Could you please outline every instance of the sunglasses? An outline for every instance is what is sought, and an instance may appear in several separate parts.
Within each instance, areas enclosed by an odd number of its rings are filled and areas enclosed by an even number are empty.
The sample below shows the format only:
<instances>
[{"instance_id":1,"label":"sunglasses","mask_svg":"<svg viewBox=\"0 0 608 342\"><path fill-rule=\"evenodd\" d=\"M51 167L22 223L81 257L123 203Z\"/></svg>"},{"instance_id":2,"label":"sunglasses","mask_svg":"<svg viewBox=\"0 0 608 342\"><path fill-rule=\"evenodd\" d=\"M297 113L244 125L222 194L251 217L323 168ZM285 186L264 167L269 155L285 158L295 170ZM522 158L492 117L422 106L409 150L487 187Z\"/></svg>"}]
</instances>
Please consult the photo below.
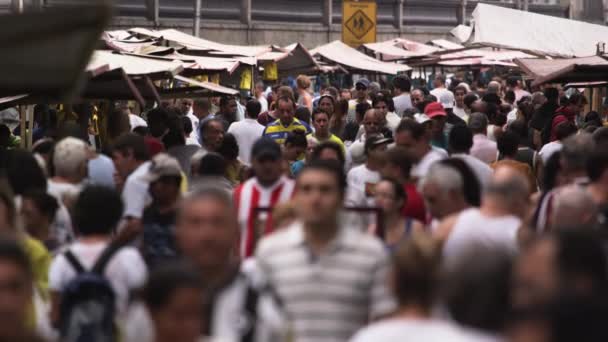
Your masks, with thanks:
<instances>
[{"instance_id":1,"label":"sunglasses","mask_svg":"<svg viewBox=\"0 0 608 342\"><path fill-rule=\"evenodd\" d=\"M356 90L363 91L368 89L364 86L356 86Z\"/></svg>"}]
</instances>

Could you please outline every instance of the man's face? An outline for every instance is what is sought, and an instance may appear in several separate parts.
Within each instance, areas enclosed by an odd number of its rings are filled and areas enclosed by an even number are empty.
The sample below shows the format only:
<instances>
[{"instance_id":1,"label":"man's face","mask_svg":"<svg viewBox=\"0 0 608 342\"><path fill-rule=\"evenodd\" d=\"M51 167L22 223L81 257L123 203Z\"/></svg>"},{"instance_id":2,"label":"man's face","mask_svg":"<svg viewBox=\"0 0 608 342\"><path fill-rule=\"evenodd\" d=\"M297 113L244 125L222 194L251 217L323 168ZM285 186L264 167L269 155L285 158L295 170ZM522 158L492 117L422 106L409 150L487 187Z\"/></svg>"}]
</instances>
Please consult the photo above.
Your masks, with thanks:
<instances>
[{"instance_id":1,"label":"man's face","mask_svg":"<svg viewBox=\"0 0 608 342\"><path fill-rule=\"evenodd\" d=\"M433 218L442 219L451 214L454 213L453 197L447 192L442 190L436 184L428 182L424 185L422 189L422 195L425 200L427 207Z\"/></svg>"},{"instance_id":2,"label":"man's face","mask_svg":"<svg viewBox=\"0 0 608 342\"><path fill-rule=\"evenodd\" d=\"M325 137L324 136L328 135L329 131L329 122L328 115L324 113L319 113L321 114L316 114L314 119L313 121L313 125L315 129L315 133L319 136Z\"/></svg>"},{"instance_id":3,"label":"man's face","mask_svg":"<svg viewBox=\"0 0 608 342\"><path fill-rule=\"evenodd\" d=\"M296 187L296 192L294 198L295 207L299 217L304 223L315 225L332 222L335 218L338 211L342 204L342 197L335 176L327 171L312 169L301 172L297 180Z\"/></svg>"},{"instance_id":4,"label":"man's face","mask_svg":"<svg viewBox=\"0 0 608 342\"><path fill-rule=\"evenodd\" d=\"M179 185L170 180L161 178L158 181L152 182L151 181L149 189L151 195L155 202L160 203L158 204L168 205L176 202L179 196L180 189Z\"/></svg>"},{"instance_id":5,"label":"man's face","mask_svg":"<svg viewBox=\"0 0 608 342\"><path fill-rule=\"evenodd\" d=\"M366 112L363 122L365 132L368 137L372 135L380 133L382 122L379 116L372 110Z\"/></svg>"},{"instance_id":6,"label":"man's face","mask_svg":"<svg viewBox=\"0 0 608 342\"><path fill-rule=\"evenodd\" d=\"M432 127L432 131L434 135L438 135L441 134L444 130L445 125L446 121L446 117L444 116L437 116L432 119L433 122Z\"/></svg>"},{"instance_id":7,"label":"man's face","mask_svg":"<svg viewBox=\"0 0 608 342\"><path fill-rule=\"evenodd\" d=\"M24 333L25 325L31 307L32 299L32 280L22 268L12 261L6 260L0 260L0 318L3 322L0 326L0 340L12 341L15 335Z\"/></svg>"},{"instance_id":8,"label":"man's face","mask_svg":"<svg viewBox=\"0 0 608 342\"><path fill-rule=\"evenodd\" d=\"M233 116L236 115L237 111L237 103L235 99L230 99L226 107L226 113Z\"/></svg>"},{"instance_id":9,"label":"man's face","mask_svg":"<svg viewBox=\"0 0 608 342\"><path fill-rule=\"evenodd\" d=\"M396 146L402 147L412 154L412 156L416 158L416 160L420 160L423 156L424 151L422 151L423 142L415 139L409 131L400 131L395 136L395 142Z\"/></svg>"},{"instance_id":10,"label":"man's face","mask_svg":"<svg viewBox=\"0 0 608 342\"><path fill-rule=\"evenodd\" d=\"M347 100L347 101L351 99L352 98L351 93L350 91L342 91L340 95L341 99Z\"/></svg>"},{"instance_id":11,"label":"man's face","mask_svg":"<svg viewBox=\"0 0 608 342\"><path fill-rule=\"evenodd\" d=\"M464 106L464 98L466 95L464 91L459 89L457 90L456 90L454 94L455 96L455 100L456 104L459 108L463 108Z\"/></svg>"},{"instance_id":12,"label":"man's face","mask_svg":"<svg viewBox=\"0 0 608 342\"><path fill-rule=\"evenodd\" d=\"M388 107L386 103L382 101L379 101L374 108L379 112L382 117L386 117L386 116L388 112Z\"/></svg>"},{"instance_id":13,"label":"man's face","mask_svg":"<svg viewBox=\"0 0 608 342\"><path fill-rule=\"evenodd\" d=\"M416 106L420 103L424 101L424 97L423 93L419 90L415 90L411 92L411 100L413 105Z\"/></svg>"},{"instance_id":14,"label":"man's face","mask_svg":"<svg viewBox=\"0 0 608 342\"><path fill-rule=\"evenodd\" d=\"M276 159L262 156L261 158L252 158L252 167L256 176L260 181L261 183L270 184L275 182L281 177L282 171L282 160L279 158Z\"/></svg>"},{"instance_id":15,"label":"man's face","mask_svg":"<svg viewBox=\"0 0 608 342\"><path fill-rule=\"evenodd\" d=\"M113 151L112 156L113 161L117 172L121 178L126 179L129 175L134 169L134 164L135 162L132 151L127 151L123 155L123 151Z\"/></svg>"},{"instance_id":16,"label":"man's face","mask_svg":"<svg viewBox=\"0 0 608 342\"><path fill-rule=\"evenodd\" d=\"M485 102L481 101L482 100L478 100L474 102L473 103L471 106L473 112L485 113L486 111L486 106Z\"/></svg>"},{"instance_id":17,"label":"man's face","mask_svg":"<svg viewBox=\"0 0 608 342\"><path fill-rule=\"evenodd\" d=\"M184 99L180 101L179 109L182 115L186 115L191 109L193 104L192 100L188 99Z\"/></svg>"},{"instance_id":18,"label":"man's face","mask_svg":"<svg viewBox=\"0 0 608 342\"><path fill-rule=\"evenodd\" d=\"M320 100L319 105L319 109L325 113L329 114L329 115L333 114L334 108L333 102L328 98L324 98Z\"/></svg>"},{"instance_id":19,"label":"man's face","mask_svg":"<svg viewBox=\"0 0 608 342\"><path fill-rule=\"evenodd\" d=\"M48 218L43 215L35 204L32 200L27 198L23 198L21 208L21 214L25 227L28 232L34 232L38 231L44 227L48 227L49 223L54 218Z\"/></svg>"},{"instance_id":20,"label":"man's face","mask_svg":"<svg viewBox=\"0 0 608 342\"><path fill-rule=\"evenodd\" d=\"M357 84L356 86L357 98L360 101L364 101L367 97L367 87L361 84Z\"/></svg>"},{"instance_id":21,"label":"man's face","mask_svg":"<svg viewBox=\"0 0 608 342\"><path fill-rule=\"evenodd\" d=\"M206 148L212 151L216 151L221 145L223 141L224 133L224 128L221 123L216 121L211 121L208 125L203 133L203 137L202 137L205 147Z\"/></svg>"},{"instance_id":22,"label":"man's face","mask_svg":"<svg viewBox=\"0 0 608 342\"><path fill-rule=\"evenodd\" d=\"M293 106L293 103L290 101L284 101L280 100L277 112L277 116L281 122L282 124L287 125L291 124L293 122L295 114Z\"/></svg>"},{"instance_id":23,"label":"man's face","mask_svg":"<svg viewBox=\"0 0 608 342\"><path fill-rule=\"evenodd\" d=\"M164 307L154 310L150 310L151 317L160 335L168 341L196 341L200 335L202 310L203 294L201 289L184 287L174 290Z\"/></svg>"},{"instance_id":24,"label":"man's face","mask_svg":"<svg viewBox=\"0 0 608 342\"><path fill-rule=\"evenodd\" d=\"M180 251L200 268L214 268L226 264L230 258L238 236L237 222L231 209L218 199L209 196L185 202L176 219L176 241Z\"/></svg>"}]
</instances>

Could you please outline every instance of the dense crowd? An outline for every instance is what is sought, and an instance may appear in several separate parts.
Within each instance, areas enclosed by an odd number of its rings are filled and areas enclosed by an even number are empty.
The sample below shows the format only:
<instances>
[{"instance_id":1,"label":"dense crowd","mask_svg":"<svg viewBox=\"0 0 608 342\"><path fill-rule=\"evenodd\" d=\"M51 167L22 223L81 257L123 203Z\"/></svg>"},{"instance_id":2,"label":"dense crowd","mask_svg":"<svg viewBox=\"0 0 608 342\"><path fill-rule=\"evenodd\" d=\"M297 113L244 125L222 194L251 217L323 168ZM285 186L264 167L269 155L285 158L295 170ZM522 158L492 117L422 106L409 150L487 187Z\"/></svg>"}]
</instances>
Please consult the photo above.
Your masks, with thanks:
<instances>
[{"instance_id":1,"label":"dense crowd","mask_svg":"<svg viewBox=\"0 0 608 342\"><path fill-rule=\"evenodd\" d=\"M518 77L495 78L484 87L437 75L431 85L413 89L408 76L395 76L386 86L358 77L352 89L338 89L326 83L312 93L310 77L299 76L292 87L257 84L251 97L193 98L160 103L135 114L128 104L117 103L107 111L104 145L92 133L86 118L94 109L93 104L81 104L68 111L49 105L35 106L32 151L19 149L19 130L14 108L0 112L0 319L0 341L298 341L473 341L555 342L568 341L608 341L606 292L608 275L605 245L608 208L608 129L604 112L585 112L588 100L576 91L547 87L530 93Z\"/></svg>"}]
</instances>

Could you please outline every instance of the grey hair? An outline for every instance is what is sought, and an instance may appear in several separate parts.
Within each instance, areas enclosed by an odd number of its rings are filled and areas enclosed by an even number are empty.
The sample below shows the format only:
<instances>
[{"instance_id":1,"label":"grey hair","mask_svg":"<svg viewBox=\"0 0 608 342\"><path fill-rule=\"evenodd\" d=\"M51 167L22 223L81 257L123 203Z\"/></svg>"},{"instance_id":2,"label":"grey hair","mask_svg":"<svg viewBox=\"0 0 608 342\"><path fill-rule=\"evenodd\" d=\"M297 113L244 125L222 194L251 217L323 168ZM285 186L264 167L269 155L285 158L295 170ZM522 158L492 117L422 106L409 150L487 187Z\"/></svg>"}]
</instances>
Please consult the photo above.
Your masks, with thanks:
<instances>
[{"instance_id":1,"label":"grey hair","mask_svg":"<svg viewBox=\"0 0 608 342\"><path fill-rule=\"evenodd\" d=\"M563 147L561 151L561 156L567 169L571 171L574 170L582 170L586 169L588 157L591 151L595 148L595 144L592 135L588 133L582 133L568 137L563 142Z\"/></svg>"},{"instance_id":2,"label":"grey hair","mask_svg":"<svg viewBox=\"0 0 608 342\"><path fill-rule=\"evenodd\" d=\"M501 84L499 82L495 81L490 81L487 88L487 93L491 93L498 94L501 88Z\"/></svg>"},{"instance_id":3,"label":"grey hair","mask_svg":"<svg viewBox=\"0 0 608 342\"><path fill-rule=\"evenodd\" d=\"M507 206L512 206L518 204L522 199L527 197L530 191L530 186L527 179L523 175L515 174L507 179L499 179L493 178L487 185L484 190L484 196L494 196L502 198Z\"/></svg>"},{"instance_id":4,"label":"grey hair","mask_svg":"<svg viewBox=\"0 0 608 342\"><path fill-rule=\"evenodd\" d=\"M439 163L435 163L430 168L425 177L422 178L419 183L419 189L421 189L428 184L435 184L444 192L453 191L464 192L464 181L461 174L453 168Z\"/></svg>"},{"instance_id":5,"label":"grey hair","mask_svg":"<svg viewBox=\"0 0 608 342\"><path fill-rule=\"evenodd\" d=\"M181 201L179 211L182 211L184 207L193 202L204 199L212 199L217 201L221 203L225 206L228 211L234 211L234 204L232 194L227 191L223 188L215 184L204 182L206 183L197 184L194 190L186 195Z\"/></svg>"},{"instance_id":6,"label":"grey hair","mask_svg":"<svg viewBox=\"0 0 608 342\"><path fill-rule=\"evenodd\" d=\"M582 187L578 185L569 185L558 190L554 199L554 216L552 220L555 224L554 228L565 227L570 227L590 223L580 221L589 216L593 219L597 211L597 207L590 193Z\"/></svg>"}]
</instances>

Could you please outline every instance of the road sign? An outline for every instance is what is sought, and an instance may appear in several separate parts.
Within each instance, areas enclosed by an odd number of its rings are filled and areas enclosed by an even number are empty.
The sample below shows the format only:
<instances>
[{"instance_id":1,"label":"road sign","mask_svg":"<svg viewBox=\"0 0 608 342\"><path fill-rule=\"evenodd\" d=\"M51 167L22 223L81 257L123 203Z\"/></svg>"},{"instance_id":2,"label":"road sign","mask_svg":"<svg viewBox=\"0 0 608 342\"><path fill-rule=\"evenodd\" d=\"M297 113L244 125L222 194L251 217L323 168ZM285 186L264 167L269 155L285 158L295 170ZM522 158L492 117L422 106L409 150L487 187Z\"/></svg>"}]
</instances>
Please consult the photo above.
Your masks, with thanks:
<instances>
[{"instance_id":1,"label":"road sign","mask_svg":"<svg viewBox=\"0 0 608 342\"><path fill-rule=\"evenodd\" d=\"M372 43L376 41L376 24L377 6L376 1L368 0L343 0L342 27L342 40L345 44L356 47L366 43Z\"/></svg>"}]
</instances>

